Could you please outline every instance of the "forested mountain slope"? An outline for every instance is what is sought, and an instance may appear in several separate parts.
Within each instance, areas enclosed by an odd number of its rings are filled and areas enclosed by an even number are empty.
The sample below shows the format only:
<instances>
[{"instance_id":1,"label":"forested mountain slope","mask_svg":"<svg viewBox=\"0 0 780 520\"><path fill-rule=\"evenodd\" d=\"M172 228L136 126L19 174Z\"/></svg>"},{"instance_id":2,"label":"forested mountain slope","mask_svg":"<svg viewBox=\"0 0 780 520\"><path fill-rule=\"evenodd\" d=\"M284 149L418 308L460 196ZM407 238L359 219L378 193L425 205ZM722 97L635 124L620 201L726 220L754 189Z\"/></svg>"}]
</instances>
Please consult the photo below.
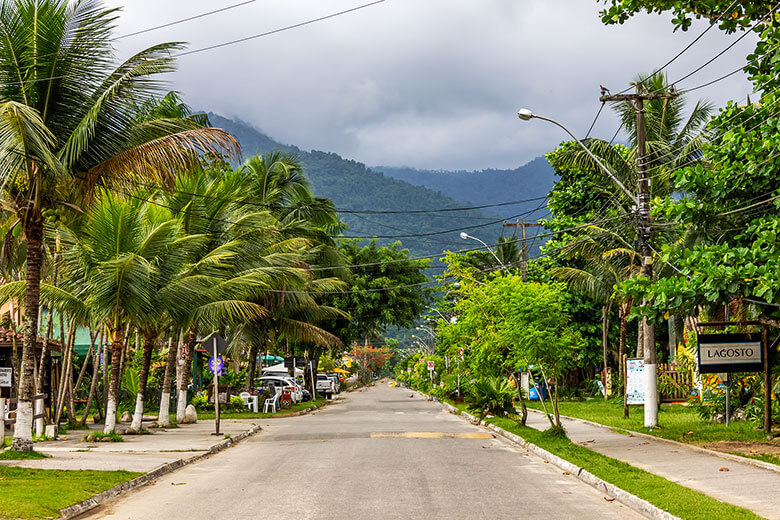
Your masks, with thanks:
<instances>
[{"instance_id":1,"label":"forested mountain slope","mask_svg":"<svg viewBox=\"0 0 780 520\"><path fill-rule=\"evenodd\" d=\"M276 150L287 150L297 155L302 162L317 195L332 199L339 209L356 210L387 211L458 208L471 205L470 200L475 202L476 188L470 188L471 199L457 200L438 191L404 181L367 168L364 164L343 158L336 154L318 151L305 151L293 146L279 143L247 124L209 113L211 124L232 133L241 143L244 157ZM513 205L481 211L467 211L415 214L362 214L342 213L342 218L350 227L344 234L348 236L402 236L398 238L381 238L383 243L399 240L417 256L476 246L474 242L465 242L459 238L459 228L479 227L465 230L489 243L495 243L503 230L500 220L536 208L542 201L532 203ZM489 196L478 196L486 204L525 198L522 194L507 190L500 194L494 189L494 198L488 201Z\"/></svg>"},{"instance_id":2,"label":"forested mountain slope","mask_svg":"<svg viewBox=\"0 0 780 520\"><path fill-rule=\"evenodd\" d=\"M375 166L371 168L394 178L438 191L456 200L470 202L476 205L493 204L504 201L531 199L544 196L552 189L554 178L554 171L542 156L514 170L500 170L490 169L472 172L466 171L424 170L406 167ZM517 206L508 206L492 209L491 211L507 218L518 213Z\"/></svg>"}]
</instances>

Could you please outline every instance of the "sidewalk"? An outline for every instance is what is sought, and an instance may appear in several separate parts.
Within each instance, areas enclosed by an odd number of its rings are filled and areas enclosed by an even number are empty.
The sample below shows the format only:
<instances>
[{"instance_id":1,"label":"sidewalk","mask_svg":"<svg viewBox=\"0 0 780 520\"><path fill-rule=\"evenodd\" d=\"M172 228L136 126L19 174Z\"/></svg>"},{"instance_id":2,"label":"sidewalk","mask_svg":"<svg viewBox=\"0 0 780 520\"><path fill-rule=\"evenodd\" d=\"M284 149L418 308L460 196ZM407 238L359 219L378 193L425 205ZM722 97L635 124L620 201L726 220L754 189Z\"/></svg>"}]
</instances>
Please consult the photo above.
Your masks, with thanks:
<instances>
[{"instance_id":1,"label":"sidewalk","mask_svg":"<svg viewBox=\"0 0 780 520\"><path fill-rule=\"evenodd\" d=\"M65 440L48 441L35 443L35 450L52 456L51 458L34 460L14 460L0 461L1 465L46 469L83 470L123 470L146 473L164 464L210 451L212 446L225 439L225 434L233 437L250 429L261 422L261 419L222 419L220 426L221 436L211 435L215 430L215 420L200 420L194 424L182 425L178 428L152 431L150 435L124 435L124 442L81 442L82 437L90 432L86 430L74 430L65 435ZM99 425L91 429L100 429L103 425Z\"/></svg>"},{"instance_id":2,"label":"sidewalk","mask_svg":"<svg viewBox=\"0 0 780 520\"><path fill-rule=\"evenodd\" d=\"M590 425L579 419L561 419L570 439L575 443L607 456L617 459L720 500L752 511L761 516L771 520L780 520L780 473L745 463L729 460L681 445L639 436L618 433L608 428ZM549 423L542 412L529 410L527 425L540 430L548 429Z\"/></svg>"}]
</instances>

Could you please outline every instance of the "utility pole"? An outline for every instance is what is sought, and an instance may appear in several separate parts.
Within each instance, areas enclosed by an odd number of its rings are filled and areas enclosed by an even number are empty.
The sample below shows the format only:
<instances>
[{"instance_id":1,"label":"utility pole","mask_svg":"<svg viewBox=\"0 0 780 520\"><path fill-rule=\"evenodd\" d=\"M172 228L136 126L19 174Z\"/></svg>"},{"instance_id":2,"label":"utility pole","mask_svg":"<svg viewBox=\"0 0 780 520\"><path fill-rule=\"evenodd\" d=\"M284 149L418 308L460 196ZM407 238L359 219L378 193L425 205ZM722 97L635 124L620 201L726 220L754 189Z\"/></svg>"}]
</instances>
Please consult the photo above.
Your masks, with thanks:
<instances>
[{"instance_id":1,"label":"utility pole","mask_svg":"<svg viewBox=\"0 0 780 520\"><path fill-rule=\"evenodd\" d=\"M647 173L646 142L646 134L644 108L644 100L667 99L676 97L677 93L667 92L647 93L643 91L643 82L637 82L636 92L632 94L607 95L602 91L601 102L629 101L634 104L636 112L637 158L637 215L641 262L640 275L653 279L653 259L651 243L650 208L650 180ZM659 404L657 381L657 357L654 333L654 325L643 319L640 325L643 332L645 391L644 414L644 426L649 427L658 426L658 408ZM647 305L646 297L642 302L642 307Z\"/></svg>"},{"instance_id":2,"label":"utility pole","mask_svg":"<svg viewBox=\"0 0 780 520\"><path fill-rule=\"evenodd\" d=\"M503 227L522 227L521 235L522 239L521 241L522 245L521 254L521 264L522 282L527 282L527 260L526 227L539 227L542 225L537 222L527 222L523 218L521 222L509 223L504 222Z\"/></svg>"}]
</instances>

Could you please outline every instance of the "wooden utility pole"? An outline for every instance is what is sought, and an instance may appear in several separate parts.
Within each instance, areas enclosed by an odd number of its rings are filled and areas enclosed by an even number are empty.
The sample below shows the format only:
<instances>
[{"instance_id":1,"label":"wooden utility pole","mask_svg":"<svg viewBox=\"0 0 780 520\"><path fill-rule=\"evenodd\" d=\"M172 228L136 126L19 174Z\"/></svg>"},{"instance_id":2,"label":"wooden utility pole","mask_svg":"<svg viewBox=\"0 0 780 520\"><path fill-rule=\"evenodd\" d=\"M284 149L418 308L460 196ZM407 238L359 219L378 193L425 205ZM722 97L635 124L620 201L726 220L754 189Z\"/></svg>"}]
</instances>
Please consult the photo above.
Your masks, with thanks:
<instances>
[{"instance_id":1,"label":"wooden utility pole","mask_svg":"<svg viewBox=\"0 0 780 520\"><path fill-rule=\"evenodd\" d=\"M526 282L527 278L527 260L526 227L542 227L538 222L527 222L524 218L523 220L513 223L504 223L503 227L522 227L521 235L522 239L521 240L522 247L521 248L521 264L522 282Z\"/></svg>"},{"instance_id":2,"label":"wooden utility pole","mask_svg":"<svg viewBox=\"0 0 780 520\"><path fill-rule=\"evenodd\" d=\"M601 102L629 101L634 105L636 112L637 160L637 206L638 234L640 245L641 266L640 275L653 279L653 259L651 243L650 208L650 181L647 170L646 135L644 108L644 100L668 99L676 97L677 93L665 92L643 92L643 82L636 84L636 92L632 94L603 95L599 98ZM644 318L640 324L643 332L643 344L645 383L644 426L649 427L658 426L657 357L653 325ZM642 306L648 305L646 297L642 302Z\"/></svg>"}]
</instances>

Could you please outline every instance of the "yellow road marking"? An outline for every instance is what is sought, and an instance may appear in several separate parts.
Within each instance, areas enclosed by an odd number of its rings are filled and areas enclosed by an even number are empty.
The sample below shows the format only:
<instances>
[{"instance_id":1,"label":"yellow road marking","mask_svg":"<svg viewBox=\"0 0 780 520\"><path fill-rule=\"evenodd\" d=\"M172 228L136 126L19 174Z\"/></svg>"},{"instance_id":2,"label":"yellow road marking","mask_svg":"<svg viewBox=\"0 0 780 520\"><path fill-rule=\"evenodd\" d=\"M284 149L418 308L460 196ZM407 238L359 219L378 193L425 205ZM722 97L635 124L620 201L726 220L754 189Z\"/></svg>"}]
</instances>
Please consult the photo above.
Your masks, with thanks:
<instances>
[{"instance_id":1,"label":"yellow road marking","mask_svg":"<svg viewBox=\"0 0 780 520\"><path fill-rule=\"evenodd\" d=\"M370 435L371 438L420 438L435 439L446 438L469 439L488 439L493 438L492 434L481 432L455 433L438 432L372 432Z\"/></svg>"}]
</instances>

